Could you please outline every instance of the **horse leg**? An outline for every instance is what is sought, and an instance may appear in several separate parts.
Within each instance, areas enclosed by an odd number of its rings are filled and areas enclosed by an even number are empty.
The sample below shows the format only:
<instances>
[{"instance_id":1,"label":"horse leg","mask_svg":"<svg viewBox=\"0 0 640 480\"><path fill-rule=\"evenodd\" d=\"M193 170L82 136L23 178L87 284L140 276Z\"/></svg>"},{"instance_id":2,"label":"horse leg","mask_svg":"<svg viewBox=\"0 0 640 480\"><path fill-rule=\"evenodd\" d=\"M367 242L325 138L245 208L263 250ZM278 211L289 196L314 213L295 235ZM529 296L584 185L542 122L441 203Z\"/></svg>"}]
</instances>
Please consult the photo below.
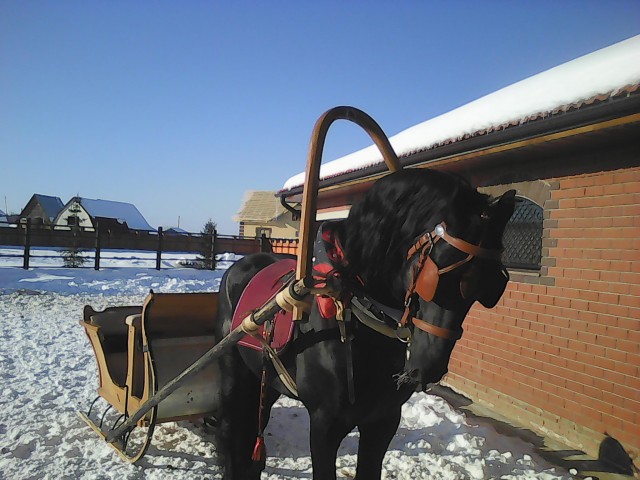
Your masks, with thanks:
<instances>
[{"instance_id":1,"label":"horse leg","mask_svg":"<svg viewBox=\"0 0 640 480\"><path fill-rule=\"evenodd\" d=\"M264 468L265 462L253 462L251 458L256 441L258 430L258 424L260 388L260 381L251 371L242 358L237 346L233 346L218 359L217 364L220 374L214 389L216 400L216 427L214 435L218 460L223 469L225 480L256 480L260 478L260 473ZM219 342L230 332L234 310L247 284L259 271L276 261L277 257L270 254L254 254L243 258L233 265L224 276L220 286L219 303L214 330ZM265 403L265 419L267 419L270 408L276 398L270 398Z\"/></svg>"},{"instance_id":2,"label":"horse leg","mask_svg":"<svg viewBox=\"0 0 640 480\"><path fill-rule=\"evenodd\" d=\"M336 480L336 463L337 453L340 443L353 428L344 421L339 418L328 415L323 411L316 410L314 413L310 412L310 445L314 480Z\"/></svg>"},{"instance_id":3,"label":"horse leg","mask_svg":"<svg viewBox=\"0 0 640 480\"><path fill-rule=\"evenodd\" d=\"M235 349L229 357L222 360L225 365L221 368L220 389L220 407L217 415L216 440L216 451L223 468L225 480L259 480L261 471L265 468L266 459L259 461L252 461L252 456L258 433L258 425L260 386L260 381L245 365ZM269 393L265 399L264 414L265 424L269 417L271 407L277 398L277 394Z\"/></svg>"},{"instance_id":4,"label":"horse leg","mask_svg":"<svg viewBox=\"0 0 640 480\"><path fill-rule=\"evenodd\" d=\"M379 480L381 477L382 463L389 445L397 430L401 416L401 408L393 409L388 415L373 422L358 425L358 429L360 433L356 474L356 480Z\"/></svg>"}]
</instances>

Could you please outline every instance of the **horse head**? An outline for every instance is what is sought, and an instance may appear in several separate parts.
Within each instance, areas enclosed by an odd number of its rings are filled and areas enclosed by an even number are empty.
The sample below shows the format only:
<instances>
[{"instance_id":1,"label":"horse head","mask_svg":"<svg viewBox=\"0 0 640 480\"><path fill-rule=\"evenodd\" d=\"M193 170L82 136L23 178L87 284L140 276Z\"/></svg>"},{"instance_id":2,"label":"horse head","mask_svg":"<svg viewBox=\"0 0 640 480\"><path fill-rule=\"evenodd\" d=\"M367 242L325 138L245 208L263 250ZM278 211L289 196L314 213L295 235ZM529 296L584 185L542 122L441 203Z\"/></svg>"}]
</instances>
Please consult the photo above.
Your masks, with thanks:
<instances>
[{"instance_id":1,"label":"horse head","mask_svg":"<svg viewBox=\"0 0 640 480\"><path fill-rule=\"evenodd\" d=\"M446 372L450 356L456 341L462 335L462 323L475 300L490 309L497 303L506 287L508 275L500 260L503 231L514 209L514 191L510 191L496 199L480 193L461 178L437 171L412 169L391 174L378 181L352 209L347 222L346 250L352 267L362 279L368 295L391 307L405 309L401 324L412 332L407 347L404 370L399 376L401 381L419 384L425 390L430 383L438 382Z\"/></svg>"}]
</instances>

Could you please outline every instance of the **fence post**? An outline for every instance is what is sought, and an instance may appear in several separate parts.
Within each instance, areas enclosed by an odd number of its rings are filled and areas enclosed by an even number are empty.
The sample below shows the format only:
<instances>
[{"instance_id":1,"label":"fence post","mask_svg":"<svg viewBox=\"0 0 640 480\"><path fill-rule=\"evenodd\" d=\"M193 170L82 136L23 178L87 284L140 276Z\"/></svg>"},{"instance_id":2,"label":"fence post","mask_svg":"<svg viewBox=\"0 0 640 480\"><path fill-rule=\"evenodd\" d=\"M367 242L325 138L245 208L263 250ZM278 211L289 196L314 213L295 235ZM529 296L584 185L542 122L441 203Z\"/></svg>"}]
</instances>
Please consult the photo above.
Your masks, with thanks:
<instances>
[{"instance_id":1,"label":"fence post","mask_svg":"<svg viewBox=\"0 0 640 480\"><path fill-rule=\"evenodd\" d=\"M24 269L29 269L30 250L31 242L31 218L27 218L26 221L24 244L23 270Z\"/></svg>"},{"instance_id":2,"label":"fence post","mask_svg":"<svg viewBox=\"0 0 640 480\"><path fill-rule=\"evenodd\" d=\"M265 253L271 253L273 252L273 248L270 242L265 233L262 233L260 237L260 252Z\"/></svg>"},{"instance_id":3,"label":"fence post","mask_svg":"<svg viewBox=\"0 0 640 480\"><path fill-rule=\"evenodd\" d=\"M95 237L95 251L94 264L94 268L97 272L100 268L100 264L101 244L101 235L100 222L98 221L96 222Z\"/></svg>"},{"instance_id":4,"label":"fence post","mask_svg":"<svg viewBox=\"0 0 640 480\"><path fill-rule=\"evenodd\" d=\"M164 234L163 231L163 227L159 226L161 227L158 227L158 244L156 262L156 270L160 270L161 268L161 255L163 243L163 238Z\"/></svg>"},{"instance_id":5,"label":"fence post","mask_svg":"<svg viewBox=\"0 0 640 480\"><path fill-rule=\"evenodd\" d=\"M215 270L216 266L215 253L215 245L217 237L217 231L215 228L212 235L211 236L211 242L210 249L211 261L210 266L211 264L211 270Z\"/></svg>"}]
</instances>

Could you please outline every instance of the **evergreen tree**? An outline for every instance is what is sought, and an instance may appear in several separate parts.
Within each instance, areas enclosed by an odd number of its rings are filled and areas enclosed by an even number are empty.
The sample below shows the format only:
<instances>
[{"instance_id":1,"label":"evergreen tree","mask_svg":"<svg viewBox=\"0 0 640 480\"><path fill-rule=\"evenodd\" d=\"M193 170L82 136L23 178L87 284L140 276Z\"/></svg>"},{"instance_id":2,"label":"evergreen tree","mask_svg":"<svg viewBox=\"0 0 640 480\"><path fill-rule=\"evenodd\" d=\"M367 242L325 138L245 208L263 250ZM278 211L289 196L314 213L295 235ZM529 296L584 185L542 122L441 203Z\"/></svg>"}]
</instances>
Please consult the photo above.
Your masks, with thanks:
<instances>
[{"instance_id":1,"label":"evergreen tree","mask_svg":"<svg viewBox=\"0 0 640 480\"><path fill-rule=\"evenodd\" d=\"M80 229L80 220L78 215L82 210L76 201L69 209L70 214L67 218L67 224L71 226L71 230L73 235L73 242L71 246L61 252L63 260L64 266L67 267L75 268L83 266L87 259L82 254L82 249L78 248L77 243L77 235Z\"/></svg>"},{"instance_id":2,"label":"evergreen tree","mask_svg":"<svg viewBox=\"0 0 640 480\"><path fill-rule=\"evenodd\" d=\"M210 219L205 224L200 232L202 236L202 248L197 259L205 269L215 269L215 262L214 245L217 232L216 231L217 224Z\"/></svg>"}]
</instances>

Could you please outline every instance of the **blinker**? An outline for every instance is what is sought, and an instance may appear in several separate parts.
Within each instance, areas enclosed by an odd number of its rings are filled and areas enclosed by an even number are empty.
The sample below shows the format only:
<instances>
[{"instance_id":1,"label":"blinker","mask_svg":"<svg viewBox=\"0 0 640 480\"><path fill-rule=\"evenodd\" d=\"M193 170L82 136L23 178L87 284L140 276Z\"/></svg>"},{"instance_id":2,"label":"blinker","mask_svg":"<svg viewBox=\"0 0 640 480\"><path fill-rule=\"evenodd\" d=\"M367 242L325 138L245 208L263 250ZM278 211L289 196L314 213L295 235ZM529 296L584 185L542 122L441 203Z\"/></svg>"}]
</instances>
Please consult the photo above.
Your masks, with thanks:
<instances>
[{"instance_id":1,"label":"blinker","mask_svg":"<svg viewBox=\"0 0 640 480\"><path fill-rule=\"evenodd\" d=\"M427 257L424 265L417 277L414 291L425 301L430 301L434 298L437 288L439 280L439 271L438 267L430 257Z\"/></svg>"}]
</instances>

